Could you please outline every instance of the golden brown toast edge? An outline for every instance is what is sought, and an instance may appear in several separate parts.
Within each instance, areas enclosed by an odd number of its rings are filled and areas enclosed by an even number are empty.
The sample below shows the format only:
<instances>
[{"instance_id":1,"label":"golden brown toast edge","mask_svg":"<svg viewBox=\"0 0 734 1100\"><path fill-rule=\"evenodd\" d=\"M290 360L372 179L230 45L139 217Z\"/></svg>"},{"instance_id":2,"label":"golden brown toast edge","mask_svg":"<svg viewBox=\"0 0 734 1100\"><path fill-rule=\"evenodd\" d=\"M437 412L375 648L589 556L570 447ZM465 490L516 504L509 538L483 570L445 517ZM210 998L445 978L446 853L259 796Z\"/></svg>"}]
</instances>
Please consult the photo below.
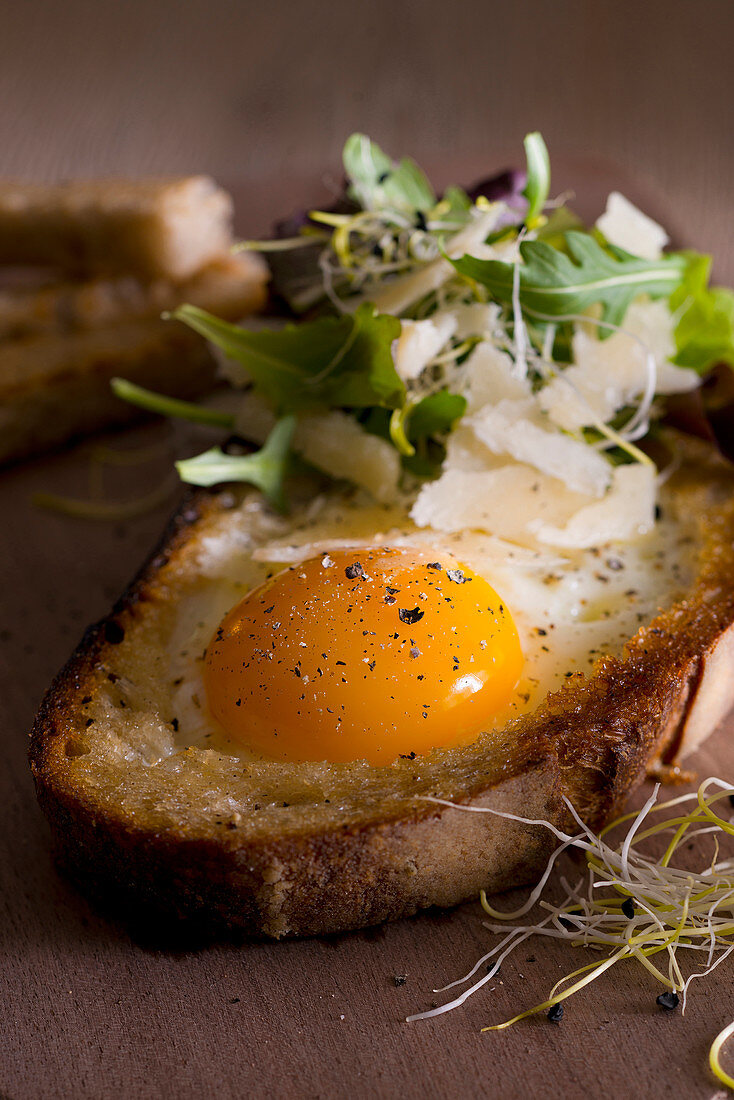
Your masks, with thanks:
<instances>
[{"instance_id":1,"label":"golden brown toast edge","mask_svg":"<svg viewBox=\"0 0 734 1100\"><path fill-rule=\"evenodd\" d=\"M121 905L191 921L216 931L235 930L251 935L304 935L341 931L404 916L430 905L451 906L484 890L497 891L537 879L554 842L543 828L530 829L488 814L468 813L419 800L397 815L379 811L356 825L254 839L222 822L196 835L147 828L145 822L91 805L69 779L64 754L73 755L81 702L93 681L94 671L165 580L166 570L177 569L208 517L226 507L231 493L192 493L171 520L160 544L108 616L90 629L47 693L32 730L30 757L40 803L52 826L58 859L89 892ZM592 827L598 828L616 814L650 767L670 766L686 741L688 725L696 725L696 738L711 731L734 700L734 474L716 462L699 470L701 507L707 509L700 575L686 599L666 610L631 640L625 659L603 658L590 678L574 680L553 695L497 750L505 759L477 769L477 779L456 793L455 802L488 806L567 826L569 818L561 797L566 794Z\"/></svg>"}]
</instances>

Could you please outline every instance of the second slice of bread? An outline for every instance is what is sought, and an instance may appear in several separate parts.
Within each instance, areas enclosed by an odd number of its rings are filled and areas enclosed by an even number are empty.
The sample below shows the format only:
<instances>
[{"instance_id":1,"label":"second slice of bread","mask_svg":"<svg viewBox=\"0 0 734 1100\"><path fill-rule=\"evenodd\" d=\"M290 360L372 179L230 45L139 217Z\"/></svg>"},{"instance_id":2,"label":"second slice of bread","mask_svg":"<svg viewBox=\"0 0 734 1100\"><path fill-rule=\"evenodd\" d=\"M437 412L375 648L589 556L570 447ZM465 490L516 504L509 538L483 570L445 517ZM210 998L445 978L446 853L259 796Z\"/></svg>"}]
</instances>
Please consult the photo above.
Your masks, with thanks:
<instances>
[{"instance_id":1,"label":"second slice of bread","mask_svg":"<svg viewBox=\"0 0 734 1100\"><path fill-rule=\"evenodd\" d=\"M206 342L179 322L160 319L160 312L187 300L217 313L225 319L236 320L263 307L267 292L264 266L257 257L244 256L219 260L182 287L163 282L148 288L135 282L136 293L128 297L115 283L105 282L44 292L51 302L23 322L18 294L13 311L6 291L6 315L34 334L0 344L0 463L27 457L103 428L123 425L141 417L140 410L114 397L109 381L117 375L147 388L181 399L193 399L215 387L217 363ZM60 324L57 307L67 321ZM2 320L2 299L0 295L0 324Z\"/></svg>"}]
</instances>

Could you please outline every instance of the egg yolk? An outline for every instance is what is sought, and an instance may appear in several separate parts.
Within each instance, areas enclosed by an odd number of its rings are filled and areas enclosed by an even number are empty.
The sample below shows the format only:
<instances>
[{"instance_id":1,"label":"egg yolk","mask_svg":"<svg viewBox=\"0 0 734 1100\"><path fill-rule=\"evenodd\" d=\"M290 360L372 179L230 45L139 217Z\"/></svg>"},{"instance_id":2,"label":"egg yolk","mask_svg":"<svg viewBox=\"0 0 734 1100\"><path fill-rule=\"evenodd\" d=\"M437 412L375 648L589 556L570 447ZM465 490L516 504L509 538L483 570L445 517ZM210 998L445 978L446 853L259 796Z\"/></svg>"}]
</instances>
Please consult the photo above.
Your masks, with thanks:
<instances>
[{"instance_id":1,"label":"egg yolk","mask_svg":"<svg viewBox=\"0 0 734 1100\"><path fill-rule=\"evenodd\" d=\"M472 741L510 700L524 662L512 615L488 582L448 557L436 562L414 550L371 548L320 555L282 572L252 591L224 617L206 651L204 679L210 711L232 738L271 758L289 761L325 760L335 762L365 759L373 764L387 764L401 755L420 755L435 747Z\"/></svg>"}]
</instances>

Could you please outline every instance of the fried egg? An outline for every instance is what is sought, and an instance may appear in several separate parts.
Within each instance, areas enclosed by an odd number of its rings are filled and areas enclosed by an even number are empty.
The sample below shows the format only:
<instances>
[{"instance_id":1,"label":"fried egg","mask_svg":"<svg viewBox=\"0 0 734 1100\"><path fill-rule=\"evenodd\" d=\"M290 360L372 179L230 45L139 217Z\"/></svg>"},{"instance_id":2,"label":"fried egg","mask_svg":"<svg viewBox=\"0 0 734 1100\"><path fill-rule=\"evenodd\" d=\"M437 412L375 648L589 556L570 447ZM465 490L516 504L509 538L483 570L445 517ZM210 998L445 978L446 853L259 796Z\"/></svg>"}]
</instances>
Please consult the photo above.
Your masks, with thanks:
<instances>
[{"instance_id":1,"label":"fried egg","mask_svg":"<svg viewBox=\"0 0 734 1100\"><path fill-rule=\"evenodd\" d=\"M603 655L618 656L638 628L685 591L693 572L695 545L688 520L667 503L653 531L636 540L563 553L520 546L472 529L450 534L416 528L401 506L376 506L364 494L335 492L319 498L287 518L276 517L253 495L229 512L200 545L197 581L181 600L169 645L169 670L177 746L210 747L244 760L366 761L382 765L438 747L466 743L531 709L570 678L584 676Z\"/></svg>"},{"instance_id":2,"label":"fried egg","mask_svg":"<svg viewBox=\"0 0 734 1100\"><path fill-rule=\"evenodd\" d=\"M433 748L470 740L509 702L522 670L523 658L515 624L501 598L485 579L451 558L437 561L408 548L374 547L356 551L341 550L314 557L283 571L246 595L224 618L207 647L203 676L209 710L231 737L271 757L288 761L321 760L336 762L364 759L373 764L387 764L400 755L420 755Z\"/></svg>"}]
</instances>

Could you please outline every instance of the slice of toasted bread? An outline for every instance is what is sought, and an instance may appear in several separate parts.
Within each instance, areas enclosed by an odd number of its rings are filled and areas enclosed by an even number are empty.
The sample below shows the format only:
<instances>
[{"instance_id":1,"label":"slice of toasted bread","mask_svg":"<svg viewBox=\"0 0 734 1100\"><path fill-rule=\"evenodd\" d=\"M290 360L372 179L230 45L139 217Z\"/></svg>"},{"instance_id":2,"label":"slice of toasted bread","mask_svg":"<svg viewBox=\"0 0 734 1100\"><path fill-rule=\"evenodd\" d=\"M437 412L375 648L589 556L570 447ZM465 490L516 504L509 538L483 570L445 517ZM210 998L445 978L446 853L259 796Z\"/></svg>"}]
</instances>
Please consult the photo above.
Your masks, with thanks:
<instances>
[{"instance_id":1,"label":"slice of toasted bread","mask_svg":"<svg viewBox=\"0 0 734 1100\"><path fill-rule=\"evenodd\" d=\"M734 472L702 448L690 446L671 487L684 511L697 519L695 577L687 593L642 626L620 655L599 658L591 675L575 677L538 707L468 745L376 767L360 762L337 765L264 762L177 742L164 670L178 605L200 576L204 551L225 529L246 536L247 504L239 490L195 494L174 518L159 548L108 616L89 631L46 695L32 731L30 757L40 803L50 822L61 864L90 892L141 911L153 911L220 929L279 937L340 931L403 916L430 905L452 906L484 889L495 891L534 880L544 865L552 842L547 831L487 814L465 812L427 800L428 795L470 807L490 807L563 825L569 820L563 796L597 829L615 813L648 769L668 765L712 730L734 699Z\"/></svg>"},{"instance_id":2,"label":"slice of toasted bread","mask_svg":"<svg viewBox=\"0 0 734 1100\"><path fill-rule=\"evenodd\" d=\"M241 253L221 257L181 284L159 279L148 283L130 275L92 279L79 282L51 279L34 286L27 283L27 268L22 272L15 287L11 278L6 277L4 286L0 286L0 340L27 340L34 337L53 336L60 338L67 334L89 331L108 326L158 318L161 314L185 302L215 313L225 320L237 320L263 305L265 297L266 268L254 254Z\"/></svg>"},{"instance_id":3,"label":"slice of toasted bread","mask_svg":"<svg viewBox=\"0 0 734 1100\"><path fill-rule=\"evenodd\" d=\"M225 255L231 244L232 198L207 175L175 179L116 180L112 179L78 180L57 185L7 181L0 183L0 264L40 264L80 275L115 273L136 274L144 278L187 279L213 260Z\"/></svg>"},{"instance_id":4,"label":"slice of toasted bread","mask_svg":"<svg viewBox=\"0 0 734 1100\"><path fill-rule=\"evenodd\" d=\"M16 460L54 447L101 428L123 425L141 417L140 410L114 397L109 385L115 375L174 397L192 399L214 388L217 364L205 341L180 323L160 320L160 312L188 300L234 321L262 307L267 294L265 269L258 257L245 255L221 259L181 286L163 282L147 286L133 281L133 294L126 283L101 282L47 289L40 316L26 315L26 326L36 333L0 344L0 463ZM18 324L18 311L8 306L6 312ZM59 307L68 324L57 324ZM0 295L0 326L2 322L3 299ZM6 305L13 295L7 291L4 296Z\"/></svg>"}]
</instances>

